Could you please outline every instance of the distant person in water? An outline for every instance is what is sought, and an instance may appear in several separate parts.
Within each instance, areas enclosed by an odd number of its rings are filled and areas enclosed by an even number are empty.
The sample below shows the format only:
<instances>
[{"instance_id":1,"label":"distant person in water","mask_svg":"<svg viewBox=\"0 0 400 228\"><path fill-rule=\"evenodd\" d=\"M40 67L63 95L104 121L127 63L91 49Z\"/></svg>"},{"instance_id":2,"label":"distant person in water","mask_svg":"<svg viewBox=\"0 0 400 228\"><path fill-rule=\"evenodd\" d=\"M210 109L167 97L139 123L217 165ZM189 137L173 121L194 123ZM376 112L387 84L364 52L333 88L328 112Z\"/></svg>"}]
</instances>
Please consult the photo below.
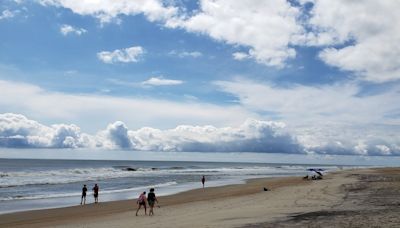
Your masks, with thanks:
<instances>
[{"instance_id":1,"label":"distant person in water","mask_svg":"<svg viewBox=\"0 0 400 228\"><path fill-rule=\"evenodd\" d=\"M204 189L205 183L205 177L204 174L201 180L203 187Z\"/></svg>"},{"instance_id":2,"label":"distant person in water","mask_svg":"<svg viewBox=\"0 0 400 228\"><path fill-rule=\"evenodd\" d=\"M88 189L87 188L85 184L82 189L81 204L80 202L81 206L83 202L84 205L86 202L86 194Z\"/></svg>"},{"instance_id":3,"label":"distant person in water","mask_svg":"<svg viewBox=\"0 0 400 228\"><path fill-rule=\"evenodd\" d=\"M158 201L154 192L154 188L151 188L149 194L148 192L147 201L148 203L150 208L149 212L149 216L155 215L154 214L153 209L156 201L158 205Z\"/></svg>"},{"instance_id":4,"label":"distant person in water","mask_svg":"<svg viewBox=\"0 0 400 228\"><path fill-rule=\"evenodd\" d=\"M99 188L97 184L95 184L95 185L92 190L93 190L94 200L95 198L95 203L99 203L98 202Z\"/></svg>"},{"instance_id":5,"label":"distant person in water","mask_svg":"<svg viewBox=\"0 0 400 228\"><path fill-rule=\"evenodd\" d=\"M144 206L145 214L146 216L147 214L146 200L146 192L144 192L141 194L140 195L137 201L138 207L136 212L136 216L138 216L138 213L142 206Z\"/></svg>"}]
</instances>

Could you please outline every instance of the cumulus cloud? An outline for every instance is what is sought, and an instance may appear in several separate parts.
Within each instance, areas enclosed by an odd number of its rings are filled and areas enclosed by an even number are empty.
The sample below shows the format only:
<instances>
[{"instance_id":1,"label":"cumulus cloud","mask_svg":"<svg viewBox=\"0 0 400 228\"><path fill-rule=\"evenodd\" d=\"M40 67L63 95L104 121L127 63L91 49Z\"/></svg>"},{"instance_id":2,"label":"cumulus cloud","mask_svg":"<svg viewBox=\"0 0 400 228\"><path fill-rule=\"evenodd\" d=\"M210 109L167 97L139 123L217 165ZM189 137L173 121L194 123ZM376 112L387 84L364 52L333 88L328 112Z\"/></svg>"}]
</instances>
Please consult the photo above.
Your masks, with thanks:
<instances>
[{"instance_id":1,"label":"cumulus cloud","mask_svg":"<svg viewBox=\"0 0 400 228\"><path fill-rule=\"evenodd\" d=\"M179 85L184 83L184 82L180 80L166 79L162 77L151 77L151 78L147 80L142 82L141 84L144 86L166 86Z\"/></svg>"},{"instance_id":2,"label":"cumulus cloud","mask_svg":"<svg viewBox=\"0 0 400 228\"><path fill-rule=\"evenodd\" d=\"M135 1L129 0L103 0L98 2L94 4L92 0L69 1L67 0L38 0L42 5L47 6L52 6L68 8L77 14L84 15L88 15L93 16L97 18L103 23L109 23L114 19L121 15L132 15L143 14L151 21L159 21L164 20L173 16L177 13L176 7L164 5L163 1L155 0L139 0Z\"/></svg>"},{"instance_id":3,"label":"cumulus cloud","mask_svg":"<svg viewBox=\"0 0 400 228\"><path fill-rule=\"evenodd\" d=\"M400 6L400 1L379 1L367 0L353 1L341 0L333 1L315 0L310 14L310 18L308 24L312 31L308 36L308 45L319 46L331 46L326 48L318 55L322 60L328 64L343 70L354 72L366 81L379 82L391 81L400 79L400 60L398 57L400 54L400 28L395 22L400 21L400 15L398 10Z\"/></svg>"},{"instance_id":4,"label":"cumulus cloud","mask_svg":"<svg viewBox=\"0 0 400 228\"><path fill-rule=\"evenodd\" d=\"M145 1L112 0L103 1L98 4L92 4L90 0L76 1L50 0L39 0L44 5L49 5L71 9L75 13L82 15L90 15L100 19L101 22L109 22L120 15L130 15L143 14L151 21L158 21L163 23L166 27L173 28L182 28L188 31L207 35L216 40L235 45L240 45L248 48L248 56L261 63L270 66L283 67L287 59L294 58L296 54L295 49L291 47L293 38L303 33L303 28L296 20L300 14L300 10L285 0L267 1L252 0L249 2L222 0L204 0L199 2L200 9L193 15L188 14L186 9L182 9L171 5L166 5L160 1L155 0Z\"/></svg>"},{"instance_id":5,"label":"cumulus cloud","mask_svg":"<svg viewBox=\"0 0 400 228\"><path fill-rule=\"evenodd\" d=\"M343 136L332 138L321 137L318 143L319 145L307 147L307 151L322 154L347 155L365 155L382 156L391 155L400 156L400 140L393 138L383 139L378 136L370 137L372 136L360 136L356 133L352 135L347 135L347 139Z\"/></svg>"},{"instance_id":6,"label":"cumulus cloud","mask_svg":"<svg viewBox=\"0 0 400 228\"><path fill-rule=\"evenodd\" d=\"M70 34L74 34L79 36L87 32L87 30L82 28L77 28L70 25L65 24L60 27L60 32L65 36L66 36Z\"/></svg>"},{"instance_id":7,"label":"cumulus cloud","mask_svg":"<svg viewBox=\"0 0 400 228\"><path fill-rule=\"evenodd\" d=\"M399 154L398 146L400 141L396 134L400 129L400 120L397 113L400 107L397 103L399 87L397 86L380 93L360 97L360 87L356 84L337 84L314 87L298 85L283 88L239 78L233 81L218 81L214 83L222 90L238 98L237 103L249 110L266 113L276 119L283 119L290 126L290 130L307 150L308 152L340 154L362 154L375 155L387 153L392 154ZM388 149L381 147L376 145L385 145Z\"/></svg>"},{"instance_id":8,"label":"cumulus cloud","mask_svg":"<svg viewBox=\"0 0 400 228\"><path fill-rule=\"evenodd\" d=\"M42 5L68 8L78 15L88 15L98 18L102 23L109 22L121 15L129 15L144 14L149 21L156 21L169 28L180 28L190 32L203 34L219 41L244 48L248 51L233 53L233 59L240 60L250 58L268 66L284 67L287 61L296 57L296 46L314 46L324 48L317 56L327 64L343 70L352 72L361 79L377 83L398 80L400 76L399 60L400 48L400 29L395 22L400 20L398 10L400 2L395 0L382 1L366 0L355 1L339 0L335 1L317 0L309 0L289 1L285 0L265 1L254 0L248 1L212 0L203 0L199 2L199 8L193 11L187 10L183 4L164 3L159 0L140 1L118 0L106 0L94 5L90 0L75 1L55 0L38 0ZM105 61L111 62L108 52L104 54ZM312 4L311 10L304 6L307 2ZM11 14L7 11L3 11L3 17ZM189 51L186 56L194 56Z\"/></svg>"},{"instance_id":9,"label":"cumulus cloud","mask_svg":"<svg viewBox=\"0 0 400 228\"><path fill-rule=\"evenodd\" d=\"M117 148L128 149L132 149L134 144L131 141L128 134L128 129L124 123L120 121L117 121L113 123L108 125L106 130L103 131L98 134L100 138L104 138L106 140L102 140L102 146L106 148L116 149Z\"/></svg>"},{"instance_id":10,"label":"cumulus cloud","mask_svg":"<svg viewBox=\"0 0 400 228\"><path fill-rule=\"evenodd\" d=\"M140 57L145 53L144 49L140 46L134 46L129 48L121 49L117 49L111 52L107 51L104 51L97 53L97 57L102 61L105 63L109 63L110 64L120 62L126 63L133 62L138 62Z\"/></svg>"},{"instance_id":11,"label":"cumulus cloud","mask_svg":"<svg viewBox=\"0 0 400 228\"><path fill-rule=\"evenodd\" d=\"M147 128L142 128L136 131L131 131L130 136L136 141L136 150L184 151L211 152L213 151L226 152L266 152L297 153L303 153L303 148L298 143L295 138L288 133L284 131L284 124L279 122L273 122L253 120L250 119L238 127L233 127L217 128L213 126L196 126L182 125L175 128L163 131L157 129Z\"/></svg>"},{"instance_id":12,"label":"cumulus cloud","mask_svg":"<svg viewBox=\"0 0 400 228\"><path fill-rule=\"evenodd\" d=\"M248 48L247 55L260 63L270 66L282 67L288 59L296 57L296 53L295 49L291 47L292 37L299 35L303 33L303 28L296 20L300 14L299 8L293 7L287 0L267 1L261 1L257 0L247 1L211 0L200 1L200 9L193 15L182 20L169 20L166 25L170 27L178 27L183 28L189 31L208 35L216 40L225 42L229 44L240 45Z\"/></svg>"},{"instance_id":13,"label":"cumulus cloud","mask_svg":"<svg viewBox=\"0 0 400 228\"><path fill-rule=\"evenodd\" d=\"M14 147L19 148L23 147L34 148L69 148L86 147L91 145L91 136L80 133L80 128L74 125L61 124L48 126L43 125L33 120L31 120L20 114L7 113L3 114L0 114L0 147Z\"/></svg>"},{"instance_id":14,"label":"cumulus cloud","mask_svg":"<svg viewBox=\"0 0 400 228\"><path fill-rule=\"evenodd\" d=\"M89 135L81 132L79 127L75 125L58 124L49 126L44 125L19 114L6 113L0 115L0 147L19 148L88 148L121 149L147 151L175 151L198 152L249 152L272 153L301 153L375 155L400 155L400 145L399 140L390 141L377 138L361 139L351 141L356 137L331 138L323 142L319 141L314 145L304 144L302 140L298 140L301 136L289 132L284 123L278 122L249 119L239 126L235 127L223 127L219 128L209 125L202 126L180 125L172 129L163 130L146 127L142 127L137 130L130 130L122 121L117 121L108 125L106 129L100 131L94 135Z\"/></svg>"},{"instance_id":15,"label":"cumulus cloud","mask_svg":"<svg viewBox=\"0 0 400 228\"><path fill-rule=\"evenodd\" d=\"M74 125L57 124L57 125L46 126L18 114L7 113L5 114L0 114L0 146L5 147L69 148L86 147L98 147L110 149L120 149L168 151L208 151L265 152L302 153L302 149L294 137L283 131L284 124L277 122L270 122L253 120L249 120L237 128L228 127L226 128L218 128L211 126L192 126L186 125L178 126L174 129L161 131L163 130L148 128L142 128L135 131L129 130L123 122L119 121L109 124L105 130L101 131L94 136L87 135L80 132L80 128Z\"/></svg>"}]
</instances>

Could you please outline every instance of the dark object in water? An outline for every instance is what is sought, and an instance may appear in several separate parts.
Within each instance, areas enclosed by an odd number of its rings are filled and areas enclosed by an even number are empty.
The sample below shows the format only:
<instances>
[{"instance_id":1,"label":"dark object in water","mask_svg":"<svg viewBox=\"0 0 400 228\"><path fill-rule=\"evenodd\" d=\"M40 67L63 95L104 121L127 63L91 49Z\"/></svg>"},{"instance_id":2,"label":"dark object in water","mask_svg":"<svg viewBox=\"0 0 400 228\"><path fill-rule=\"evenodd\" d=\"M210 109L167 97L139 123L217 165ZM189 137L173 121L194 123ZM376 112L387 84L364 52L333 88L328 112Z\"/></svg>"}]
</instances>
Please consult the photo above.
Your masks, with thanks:
<instances>
[{"instance_id":1,"label":"dark object in water","mask_svg":"<svg viewBox=\"0 0 400 228\"><path fill-rule=\"evenodd\" d=\"M174 166L176 167L171 167L168 169L175 170L179 170L184 169L184 167Z\"/></svg>"},{"instance_id":2,"label":"dark object in water","mask_svg":"<svg viewBox=\"0 0 400 228\"><path fill-rule=\"evenodd\" d=\"M262 189L265 191L269 191L269 189L265 187Z\"/></svg>"},{"instance_id":3,"label":"dark object in water","mask_svg":"<svg viewBox=\"0 0 400 228\"><path fill-rule=\"evenodd\" d=\"M128 167L122 170L126 171L137 171L137 169L129 167Z\"/></svg>"}]
</instances>

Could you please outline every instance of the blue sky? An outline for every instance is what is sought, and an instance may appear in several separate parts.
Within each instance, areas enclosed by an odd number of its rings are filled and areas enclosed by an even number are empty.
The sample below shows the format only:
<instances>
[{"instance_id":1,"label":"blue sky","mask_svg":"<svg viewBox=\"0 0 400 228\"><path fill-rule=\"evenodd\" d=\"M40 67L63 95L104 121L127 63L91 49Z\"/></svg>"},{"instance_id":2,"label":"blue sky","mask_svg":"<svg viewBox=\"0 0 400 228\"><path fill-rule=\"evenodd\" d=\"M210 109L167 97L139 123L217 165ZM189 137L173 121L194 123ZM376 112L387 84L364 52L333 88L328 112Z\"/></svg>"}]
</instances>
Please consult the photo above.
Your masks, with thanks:
<instances>
[{"instance_id":1,"label":"blue sky","mask_svg":"<svg viewBox=\"0 0 400 228\"><path fill-rule=\"evenodd\" d=\"M400 30L393 21L399 21L399 3L395 1L376 2L367 0L358 2L313 0L289 1L284 0L237 2L224 0L182 1L102 1L96 4L90 1L46 0L27 1L21 0L5 0L0 3L0 112L0 135L3 139L0 144L5 147L86 147L121 148L137 150L234 151L375 155L400 155L400 140L397 134L400 124L399 85L400 73Z\"/></svg>"}]
</instances>

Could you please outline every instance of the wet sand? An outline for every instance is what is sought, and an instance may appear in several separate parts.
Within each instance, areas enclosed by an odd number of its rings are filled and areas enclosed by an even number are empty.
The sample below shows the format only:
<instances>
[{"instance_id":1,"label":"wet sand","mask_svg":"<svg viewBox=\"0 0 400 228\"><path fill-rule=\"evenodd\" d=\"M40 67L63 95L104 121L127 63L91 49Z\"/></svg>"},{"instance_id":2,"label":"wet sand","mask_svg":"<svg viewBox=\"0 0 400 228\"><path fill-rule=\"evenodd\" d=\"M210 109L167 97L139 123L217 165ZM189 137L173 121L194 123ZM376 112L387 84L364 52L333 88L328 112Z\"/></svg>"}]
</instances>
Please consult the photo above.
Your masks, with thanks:
<instances>
[{"instance_id":1,"label":"wet sand","mask_svg":"<svg viewBox=\"0 0 400 228\"><path fill-rule=\"evenodd\" d=\"M198 189L159 198L161 208L155 208L155 217L145 216L143 210L139 212L139 216L135 217L136 205L135 200L128 200L62 208L22 212L0 215L0 227L148 227L313 227L399 227L400 220L398 215L400 211L400 168L384 169L363 169L341 171L329 174L323 180L311 181L306 181L298 177L276 178L250 180L247 184ZM271 191L262 191L265 186Z\"/></svg>"}]
</instances>

